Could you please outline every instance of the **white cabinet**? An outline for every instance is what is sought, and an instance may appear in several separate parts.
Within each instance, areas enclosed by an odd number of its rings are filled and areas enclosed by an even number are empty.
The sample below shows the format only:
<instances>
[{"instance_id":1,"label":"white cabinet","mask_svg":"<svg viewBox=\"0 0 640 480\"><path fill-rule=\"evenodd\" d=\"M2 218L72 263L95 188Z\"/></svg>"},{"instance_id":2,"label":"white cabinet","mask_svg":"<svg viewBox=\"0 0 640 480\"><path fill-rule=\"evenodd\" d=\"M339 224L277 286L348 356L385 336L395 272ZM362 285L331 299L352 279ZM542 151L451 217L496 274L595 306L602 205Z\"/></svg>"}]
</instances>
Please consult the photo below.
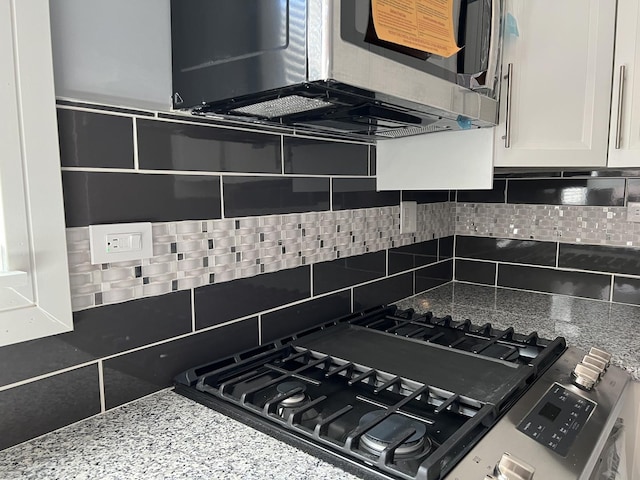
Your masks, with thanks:
<instances>
[{"instance_id":1,"label":"white cabinet","mask_svg":"<svg viewBox=\"0 0 640 480\"><path fill-rule=\"evenodd\" d=\"M611 124L609 146L609 159L608 166L613 167L640 167L640 2L636 0L618 0L618 16L616 34L616 39L611 116Z\"/></svg>"},{"instance_id":2,"label":"white cabinet","mask_svg":"<svg viewBox=\"0 0 640 480\"><path fill-rule=\"evenodd\" d=\"M49 19L49 2L45 0L0 0L0 130L0 144L2 148L0 165L0 346L73 330L66 248L61 178L57 131Z\"/></svg>"},{"instance_id":3,"label":"white cabinet","mask_svg":"<svg viewBox=\"0 0 640 480\"><path fill-rule=\"evenodd\" d=\"M517 19L519 36L509 35L505 37L503 56L503 76L511 72L510 78L502 81L500 123L496 130L495 166L538 166L551 167L574 166L605 166L607 157L616 7L616 2L605 0L507 0L507 10ZM637 42L629 45L631 51L637 48ZM634 4L638 0L626 0Z\"/></svg>"}]
</instances>

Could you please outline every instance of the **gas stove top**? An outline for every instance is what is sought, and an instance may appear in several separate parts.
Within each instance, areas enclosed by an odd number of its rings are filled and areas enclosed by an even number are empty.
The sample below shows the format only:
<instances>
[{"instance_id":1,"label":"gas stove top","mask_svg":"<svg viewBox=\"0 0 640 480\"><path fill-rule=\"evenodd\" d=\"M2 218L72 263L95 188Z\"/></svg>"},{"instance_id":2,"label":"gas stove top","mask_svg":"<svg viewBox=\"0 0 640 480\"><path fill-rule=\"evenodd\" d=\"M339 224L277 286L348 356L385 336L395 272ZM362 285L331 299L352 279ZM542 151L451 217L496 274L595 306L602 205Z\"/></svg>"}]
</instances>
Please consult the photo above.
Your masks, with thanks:
<instances>
[{"instance_id":1,"label":"gas stove top","mask_svg":"<svg viewBox=\"0 0 640 480\"><path fill-rule=\"evenodd\" d=\"M176 391L366 478L443 479L481 440L523 396L564 354L566 347L564 339L545 340L532 333L524 335L494 328L489 324L477 325L468 320L457 322L450 317L438 318L429 313L420 316L411 310L401 311L390 305L354 314L223 360L190 369L176 377ZM567 438L555 449L560 453L574 441ZM554 404L545 411L558 415ZM528 431L520 429L516 434L528 435ZM543 438L531 437L540 445ZM494 472L486 470L487 478Z\"/></svg>"}]
</instances>

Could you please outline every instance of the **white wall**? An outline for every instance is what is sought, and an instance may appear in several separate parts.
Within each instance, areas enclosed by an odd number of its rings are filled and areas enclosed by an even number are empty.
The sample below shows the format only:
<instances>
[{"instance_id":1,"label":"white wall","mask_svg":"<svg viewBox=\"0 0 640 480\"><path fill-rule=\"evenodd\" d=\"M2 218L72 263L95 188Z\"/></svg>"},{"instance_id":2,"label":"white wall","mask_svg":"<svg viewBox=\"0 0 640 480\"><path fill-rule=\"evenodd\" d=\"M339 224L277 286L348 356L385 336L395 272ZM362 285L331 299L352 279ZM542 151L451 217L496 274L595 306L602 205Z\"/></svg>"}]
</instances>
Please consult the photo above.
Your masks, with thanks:
<instances>
[{"instance_id":1,"label":"white wall","mask_svg":"<svg viewBox=\"0 0 640 480\"><path fill-rule=\"evenodd\" d=\"M126 106L167 110L170 106L171 80L170 0L50 0L54 68L56 92L57 96Z\"/></svg>"}]
</instances>

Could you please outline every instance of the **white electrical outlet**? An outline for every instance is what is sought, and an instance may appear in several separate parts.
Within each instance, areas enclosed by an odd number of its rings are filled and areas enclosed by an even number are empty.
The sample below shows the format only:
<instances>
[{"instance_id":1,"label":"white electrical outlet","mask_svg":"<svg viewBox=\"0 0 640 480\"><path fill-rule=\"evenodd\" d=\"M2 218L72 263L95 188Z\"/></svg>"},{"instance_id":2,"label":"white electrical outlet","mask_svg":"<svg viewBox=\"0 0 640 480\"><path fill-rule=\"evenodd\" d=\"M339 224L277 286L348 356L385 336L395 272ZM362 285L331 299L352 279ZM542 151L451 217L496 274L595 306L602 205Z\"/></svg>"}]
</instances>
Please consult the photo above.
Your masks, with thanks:
<instances>
[{"instance_id":1,"label":"white electrical outlet","mask_svg":"<svg viewBox=\"0 0 640 480\"><path fill-rule=\"evenodd\" d=\"M150 221L140 223L132 223L101 225L93 225L89 227L90 236L91 264L97 264L148 258L153 256L153 250L152 227Z\"/></svg>"},{"instance_id":2,"label":"white electrical outlet","mask_svg":"<svg viewBox=\"0 0 640 480\"><path fill-rule=\"evenodd\" d=\"M417 231L417 202L411 201L403 201L400 205L400 233L413 233Z\"/></svg>"},{"instance_id":3,"label":"white electrical outlet","mask_svg":"<svg viewBox=\"0 0 640 480\"><path fill-rule=\"evenodd\" d=\"M627 207L627 221L632 222L640 222L640 202L628 202Z\"/></svg>"}]
</instances>

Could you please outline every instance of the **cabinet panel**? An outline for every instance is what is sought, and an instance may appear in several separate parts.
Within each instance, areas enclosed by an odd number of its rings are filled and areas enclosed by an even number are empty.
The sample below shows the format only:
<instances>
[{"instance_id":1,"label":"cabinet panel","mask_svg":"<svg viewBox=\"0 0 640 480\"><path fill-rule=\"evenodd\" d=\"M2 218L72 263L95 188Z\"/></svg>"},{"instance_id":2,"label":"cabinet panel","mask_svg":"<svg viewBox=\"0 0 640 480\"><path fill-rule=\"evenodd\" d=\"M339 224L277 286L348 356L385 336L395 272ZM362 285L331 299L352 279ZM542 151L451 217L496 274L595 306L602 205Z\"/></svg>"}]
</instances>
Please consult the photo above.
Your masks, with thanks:
<instances>
[{"instance_id":1,"label":"cabinet panel","mask_svg":"<svg viewBox=\"0 0 640 480\"><path fill-rule=\"evenodd\" d=\"M612 101L610 141L609 142L609 167L640 167L640 71L640 10L640 3L636 0L618 0L618 15L616 35L616 44ZM620 95L622 86L622 98Z\"/></svg>"},{"instance_id":2,"label":"cabinet panel","mask_svg":"<svg viewBox=\"0 0 640 480\"><path fill-rule=\"evenodd\" d=\"M549 0L507 0L508 11L517 19L519 36L509 35L505 37L503 61L503 74L507 74L509 63L512 67L511 79L502 81L500 123L496 130L495 166L606 166L609 121L611 78L615 24L615 2L595 0L568 0L560 2ZM507 106L510 111L510 146L505 147L507 125Z\"/></svg>"}]
</instances>

